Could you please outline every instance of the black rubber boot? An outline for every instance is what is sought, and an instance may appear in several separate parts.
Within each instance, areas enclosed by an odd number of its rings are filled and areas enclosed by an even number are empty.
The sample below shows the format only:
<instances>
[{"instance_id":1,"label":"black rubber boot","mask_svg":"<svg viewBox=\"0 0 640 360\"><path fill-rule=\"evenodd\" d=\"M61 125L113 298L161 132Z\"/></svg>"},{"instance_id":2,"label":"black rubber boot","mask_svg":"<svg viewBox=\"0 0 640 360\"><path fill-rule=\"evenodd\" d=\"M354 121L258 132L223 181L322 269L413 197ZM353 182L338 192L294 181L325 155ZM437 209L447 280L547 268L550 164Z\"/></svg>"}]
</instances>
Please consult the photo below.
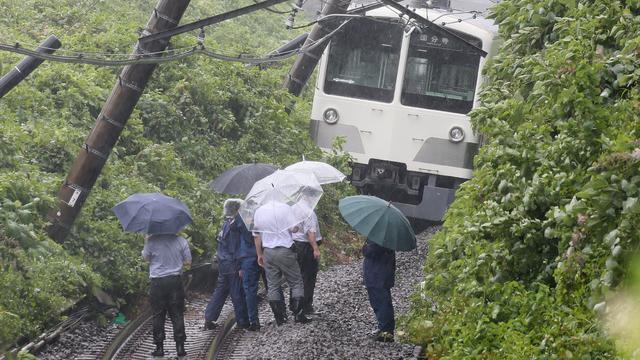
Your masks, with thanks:
<instances>
[{"instance_id":1,"label":"black rubber boot","mask_svg":"<svg viewBox=\"0 0 640 360\"><path fill-rule=\"evenodd\" d=\"M297 323L307 323L311 321L311 319L307 318L304 314L303 308L304 298L302 297L293 298L294 317L294 321Z\"/></svg>"},{"instance_id":2,"label":"black rubber boot","mask_svg":"<svg viewBox=\"0 0 640 360\"><path fill-rule=\"evenodd\" d=\"M312 304L306 301L303 307L303 311L305 315L311 315L315 314L315 310Z\"/></svg>"},{"instance_id":3,"label":"black rubber boot","mask_svg":"<svg viewBox=\"0 0 640 360\"><path fill-rule=\"evenodd\" d=\"M295 314L295 308L292 293L291 289L289 293L289 302L288 306L289 312L290 310L292 314Z\"/></svg>"},{"instance_id":4,"label":"black rubber boot","mask_svg":"<svg viewBox=\"0 0 640 360\"><path fill-rule=\"evenodd\" d=\"M157 357L162 357L165 355L163 347L163 343L156 343L156 347L154 351L152 352L151 353L152 356Z\"/></svg>"},{"instance_id":5,"label":"black rubber boot","mask_svg":"<svg viewBox=\"0 0 640 360\"><path fill-rule=\"evenodd\" d=\"M388 343L389 342L394 342L394 336L393 332L379 331L378 330L374 335L374 340L380 342Z\"/></svg>"},{"instance_id":6,"label":"black rubber boot","mask_svg":"<svg viewBox=\"0 0 640 360\"><path fill-rule=\"evenodd\" d=\"M185 350L184 343L185 342L177 342L176 345L177 356L180 357L186 356L187 354Z\"/></svg>"},{"instance_id":7,"label":"black rubber boot","mask_svg":"<svg viewBox=\"0 0 640 360\"><path fill-rule=\"evenodd\" d=\"M217 324L213 321L206 321L204 325L204 330L212 330L216 328L217 326Z\"/></svg>"},{"instance_id":8,"label":"black rubber boot","mask_svg":"<svg viewBox=\"0 0 640 360\"><path fill-rule=\"evenodd\" d=\"M273 312L277 327L283 324L287 321L286 310L286 306L284 301L280 300L281 301L269 301L269 304Z\"/></svg>"}]
</instances>

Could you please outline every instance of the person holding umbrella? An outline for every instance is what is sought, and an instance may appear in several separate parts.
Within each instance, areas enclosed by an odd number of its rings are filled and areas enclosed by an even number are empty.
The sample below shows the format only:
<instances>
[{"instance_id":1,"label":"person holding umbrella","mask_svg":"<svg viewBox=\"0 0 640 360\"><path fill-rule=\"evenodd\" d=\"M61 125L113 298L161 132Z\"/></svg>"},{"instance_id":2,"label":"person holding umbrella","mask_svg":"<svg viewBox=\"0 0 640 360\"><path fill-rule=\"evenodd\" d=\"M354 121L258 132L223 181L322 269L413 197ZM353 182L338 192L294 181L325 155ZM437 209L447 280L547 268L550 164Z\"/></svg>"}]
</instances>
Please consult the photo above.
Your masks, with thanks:
<instances>
[{"instance_id":1,"label":"person holding umbrella","mask_svg":"<svg viewBox=\"0 0 640 360\"><path fill-rule=\"evenodd\" d=\"M217 242L218 277L214 291L205 310L205 329L209 330L214 328L226 299L230 295L234 309L237 326L246 329L250 327L244 293L242 285L240 255L241 243L252 237L238 214L238 210L242 201L238 199L227 199L224 204L224 214L225 218Z\"/></svg>"},{"instance_id":2,"label":"person holding umbrella","mask_svg":"<svg viewBox=\"0 0 640 360\"><path fill-rule=\"evenodd\" d=\"M254 235L258 264L266 269L268 288L268 299L276 321L276 325L282 325L286 320L286 307L282 290L282 284L286 279L291 290L294 318L296 322L305 323L311 321L303 313L304 288L295 252L292 248L293 244L291 233L296 231L297 225L309 217L324 192L313 174L288 171L284 170L278 170L272 174L256 182L247 195L240 209L240 215Z\"/></svg>"},{"instance_id":3,"label":"person holding umbrella","mask_svg":"<svg viewBox=\"0 0 640 360\"><path fill-rule=\"evenodd\" d=\"M342 216L354 229L368 238L362 249L364 258L363 265L363 280L368 293L369 301L377 320L378 328L374 335L374 340L382 342L394 342L395 320L391 294L391 289L394 285L396 268L395 251L409 251L416 248L416 238L410 223L402 213L389 202L373 196L358 195L341 199L339 203L339 209Z\"/></svg>"},{"instance_id":4,"label":"person holding umbrella","mask_svg":"<svg viewBox=\"0 0 640 360\"><path fill-rule=\"evenodd\" d=\"M315 313L313 306L313 298L319 265L320 252L319 247L322 241L317 216L315 211L309 211L310 213L298 227L298 231L293 233L293 237L299 265L303 280L304 288L304 301L303 308L306 315ZM285 170L312 174L316 179L320 185L338 183L344 180L346 176L336 168L326 163L318 161L308 161L302 156L303 161L295 163L286 167ZM297 204L293 209L300 211L302 204Z\"/></svg>"},{"instance_id":5,"label":"person holding umbrella","mask_svg":"<svg viewBox=\"0 0 640 360\"><path fill-rule=\"evenodd\" d=\"M363 265L363 276L364 282L368 295L369 301L378 322L378 329L374 335L375 341L388 342L394 342L395 319L391 293L391 288L394 286L396 265L395 251L378 245L371 241L367 240L363 246L362 253L364 258Z\"/></svg>"},{"instance_id":6,"label":"person holding umbrella","mask_svg":"<svg viewBox=\"0 0 640 360\"><path fill-rule=\"evenodd\" d=\"M313 210L310 217L298 225L298 229L292 235L295 244L294 248L297 255L297 260L299 265L304 287L303 312L307 315L313 314L315 311L313 307L313 299L318 270L319 270L319 260L321 255L319 249L322 239L319 229L318 219L316 214ZM291 301L290 308L293 312L293 304Z\"/></svg>"},{"instance_id":7,"label":"person holding umbrella","mask_svg":"<svg viewBox=\"0 0 640 360\"><path fill-rule=\"evenodd\" d=\"M240 249L240 262L242 285L244 292L250 325L248 329L252 331L260 330L260 325L258 317L257 299L258 285L261 276L266 290L268 288L265 270L257 264L257 257L254 240L249 232L249 236L241 236ZM227 170L222 173L215 179L209 183L209 187L213 190L219 193L231 195L247 194L255 183L276 171L277 167L270 164L258 163L254 163L238 165Z\"/></svg>"},{"instance_id":8,"label":"person holding umbrella","mask_svg":"<svg viewBox=\"0 0 640 360\"><path fill-rule=\"evenodd\" d=\"M286 308L281 285L286 280L291 290L292 309L295 322L306 323L312 320L304 315L303 310L304 288L299 266L297 262L296 254L293 248L293 239L291 233L297 230L296 226L276 232L259 230L272 228L273 224L282 223L295 224L293 213L290 206L283 203L271 202L257 209L254 216L255 229L254 236L258 264L264 267L267 275L268 289L268 299L277 325L279 326L285 323L287 319Z\"/></svg>"},{"instance_id":9,"label":"person holding umbrella","mask_svg":"<svg viewBox=\"0 0 640 360\"><path fill-rule=\"evenodd\" d=\"M164 326L167 312L172 322L176 350L179 357L186 356L185 346L186 336L184 322L185 295L182 279L182 269L191 265L192 259L188 243L184 238L176 235L182 228L192 222L192 218L186 206L178 200L159 193L133 194L112 209L120 221L125 231L139 232L146 234L142 256L149 264L150 290L150 300L153 316L152 324L153 330L153 337L156 348L150 355L160 357L165 355L164 347L165 333Z\"/></svg>"}]
</instances>

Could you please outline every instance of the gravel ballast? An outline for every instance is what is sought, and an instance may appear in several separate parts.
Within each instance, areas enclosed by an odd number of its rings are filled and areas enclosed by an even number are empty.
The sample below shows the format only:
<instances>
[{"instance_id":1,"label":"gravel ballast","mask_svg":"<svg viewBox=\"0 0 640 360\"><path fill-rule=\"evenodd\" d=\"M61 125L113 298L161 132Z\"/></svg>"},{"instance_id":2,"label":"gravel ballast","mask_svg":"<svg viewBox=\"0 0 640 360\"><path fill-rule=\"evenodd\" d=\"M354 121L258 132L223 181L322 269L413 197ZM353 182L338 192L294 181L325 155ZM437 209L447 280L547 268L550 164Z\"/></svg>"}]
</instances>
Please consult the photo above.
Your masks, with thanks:
<instances>
[{"instance_id":1,"label":"gravel ballast","mask_svg":"<svg viewBox=\"0 0 640 360\"><path fill-rule=\"evenodd\" d=\"M412 344L394 343L380 343L372 340L371 333L376 330L376 319L368 301L367 293L362 283L362 258L349 264L333 266L319 273L315 293L314 306L318 314L312 315L313 321L307 324L295 324L290 313L288 323L277 328L273 322L273 315L266 304L261 305L262 328L251 341L249 353L241 358L261 359L416 359L421 349ZM38 359L56 360L61 359L90 359L93 352L106 346L115 336L123 325L110 325L106 327L100 327L93 321L86 321L71 332L63 334L58 341L51 345L37 355ZM430 227L418 235L418 246L416 250L397 253L397 266L395 286L392 290L393 303L397 322L399 317L407 312L410 306L410 298L416 286L424 279L423 266L427 251L427 241L437 231L439 227Z\"/></svg>"},{"instance_id":2,"label":"gravel ballast","mask_svg":"<svg viewBox=\"0 0 640 360\"><path fill-rule=\"evenodd\" d=\"M409 359L418 357L420 349L411 344L374 342L370 337L371 333L376 330L376 319L369 304L366 290L362 284L362 259L350 264L335 266L319 273L315 292L314 305L319 314L313 316L313 321L308 324L295 324L290 316L287 324L277 327L272 324L263 327L255 343L253 358L258 359ZM392 294L396 320L408 311L410 304L410 297L416 286L424 279L423 266L427 250L427 241L438 228L432 227L418 235L418 247L414 252L397 252L397 266L395 286L392 290ZM272 320L274 315L269 314L268 318Z\"/></svg>"}]
</instances>

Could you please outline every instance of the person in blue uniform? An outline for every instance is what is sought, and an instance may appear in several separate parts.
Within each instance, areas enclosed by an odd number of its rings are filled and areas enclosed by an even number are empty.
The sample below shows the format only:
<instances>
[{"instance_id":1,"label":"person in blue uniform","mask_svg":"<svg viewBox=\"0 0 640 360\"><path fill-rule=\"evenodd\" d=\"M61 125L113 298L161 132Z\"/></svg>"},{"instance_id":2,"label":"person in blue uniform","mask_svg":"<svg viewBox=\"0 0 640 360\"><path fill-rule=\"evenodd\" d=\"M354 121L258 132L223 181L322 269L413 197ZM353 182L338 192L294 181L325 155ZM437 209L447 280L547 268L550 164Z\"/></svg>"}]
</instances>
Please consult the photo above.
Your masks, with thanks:
<instances>
[{"instance_id":1,"label":"person in blue uniform","mask_svg":"<svg viewBox=\"0 0 640 360\"><path fill-rule=\"evenodd\" d=\"M243 228L240 235L240 245L239 254L241 274L242 284L247 308L249 324L248 330L257 332L260 328L260 322L258 316L258 298L257 296L259 280L261 276L261 271L257 261L257 255L255 247L255 242L252 233L246 229L246 226L242 223ZM242 199L229 199L236 202L238 209L242 202ZM238 224L243 221L238 215Z\"/></svg>"},{"instance_id":2,"label":"person in blue uniform","mask_svg":"<svg viewBox=\"0 0 640 360\"><path fill-rule=\"evenodd\" d=\"M375 314L378 325L378 329L373 336L376 341L387 342L394 342L395 320L391 294L391 288L394 286L396 265L395 251L383 247L367 240L362 249L364 258L363 265L363 272L364 284L367 290L370 304Z\"/></svg>"},{"instance_id":3,"label":"person in blue uniform","mask_svg":"<svg viewBox=\"0 0 640 360\"><path fill-rule=\"evenodd\" d=\"M205 310L205 329L209 330L214 328L219 317L226 298L230 295L235 312L237 327L246 329L249 328L249 321L241 277L241 264L240 257L241 237L248 231L238 213L239 207L239 202L227 200L224 204L224 212L225 218L218 239L216 256L218 261L218 277L214 291L208 304Z\"/></svg>"}]
</instances>

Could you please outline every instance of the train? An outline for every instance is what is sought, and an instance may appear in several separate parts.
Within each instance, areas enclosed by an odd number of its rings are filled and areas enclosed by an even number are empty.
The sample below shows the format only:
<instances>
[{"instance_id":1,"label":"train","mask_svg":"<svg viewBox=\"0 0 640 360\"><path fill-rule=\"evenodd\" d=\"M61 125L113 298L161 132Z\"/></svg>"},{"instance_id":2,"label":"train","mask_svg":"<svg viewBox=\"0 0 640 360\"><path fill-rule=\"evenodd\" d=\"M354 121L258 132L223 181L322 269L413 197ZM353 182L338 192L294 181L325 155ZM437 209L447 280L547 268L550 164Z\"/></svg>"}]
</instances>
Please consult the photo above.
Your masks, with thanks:
<instances>
[{"instance_id":1,"label":"train","mask_svg":"<svg viewBox=\"0 0 640 360\"><path fill-rule=\"evenodd\" d=\"M473 131L468 114L478 103L478 94L482 84L482 69L497 49L497 27L489 19L444 9L415 9L416 14L438 25L425 25L401 16L393 9L383 7L367 12L365 16L345 17L341 26L332 37L320 60L310 119L310 133L316 144L324 150L331 150L337 138L342 138L342 149L352 156L350 182L360 193L378 196L391 202L410 218L432 221L441 221L459 186L473 175L473 157L478 151L482 137Z\"/></svg>"}]
</instances>

